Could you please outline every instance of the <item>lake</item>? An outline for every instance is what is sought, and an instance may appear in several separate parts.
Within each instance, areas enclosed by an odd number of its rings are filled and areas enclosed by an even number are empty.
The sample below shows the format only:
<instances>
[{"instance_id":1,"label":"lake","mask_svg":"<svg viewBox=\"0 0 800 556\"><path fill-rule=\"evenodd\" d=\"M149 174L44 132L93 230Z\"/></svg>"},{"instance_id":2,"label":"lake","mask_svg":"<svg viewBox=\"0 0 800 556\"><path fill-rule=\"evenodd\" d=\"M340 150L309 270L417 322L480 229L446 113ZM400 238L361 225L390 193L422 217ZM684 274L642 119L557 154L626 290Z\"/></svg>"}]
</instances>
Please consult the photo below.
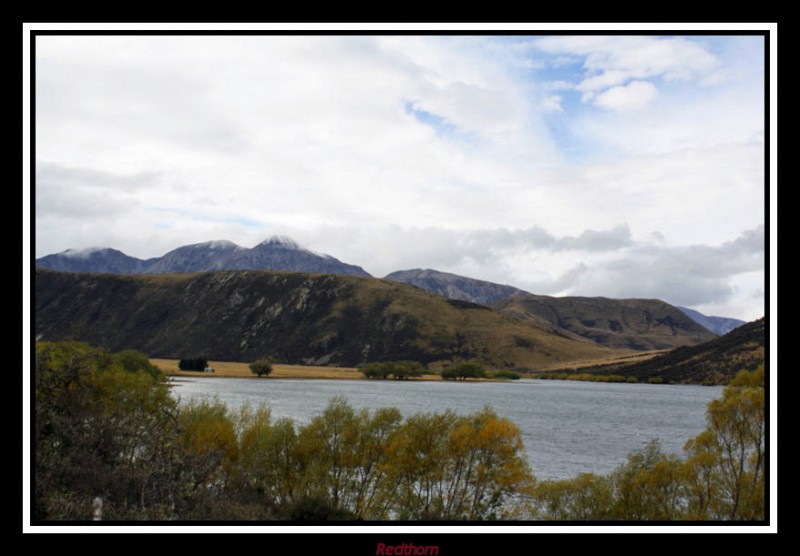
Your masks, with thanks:
<instances>
[{"instance_id":1,"label":"lake","mask_svg":"<svg viewBox=\"0 0 800 556\"><path fill-rule=\"evenodd\" d=\"M254 406L264 403L271 408L273 418L288 417L303 425L323 411L332 397L343 395L355 409L396 407L406 416L420 412L441 412L449 408L458 413L471 413L489 405L500 415L510 418L520 427L529 462L537 479L557 479L571 477L583 472L608 473L625 460L628 453L641 448L653 438L661 439L663 451L681 454L684 443L705 429L705 412L708 402L721 396L723 387L523 380L506 383L478 382L307 380L274 379L188 378L181 377L174 382L173 394L182 400L216 397L230 407L235 408L248 403Z\"/></svg>"}]
</instances>

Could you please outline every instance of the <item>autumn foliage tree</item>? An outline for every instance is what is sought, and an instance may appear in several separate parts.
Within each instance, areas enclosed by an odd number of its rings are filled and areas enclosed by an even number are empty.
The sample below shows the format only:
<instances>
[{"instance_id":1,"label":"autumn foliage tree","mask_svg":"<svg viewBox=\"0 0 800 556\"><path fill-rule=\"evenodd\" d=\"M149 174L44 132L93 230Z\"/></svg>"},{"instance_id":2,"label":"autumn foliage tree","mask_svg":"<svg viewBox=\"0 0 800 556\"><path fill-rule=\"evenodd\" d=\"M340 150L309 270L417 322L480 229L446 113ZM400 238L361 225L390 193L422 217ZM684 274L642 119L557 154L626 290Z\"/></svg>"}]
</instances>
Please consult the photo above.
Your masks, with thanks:
<instances>
[{"instance_id":1,"label":"autumn foliage tree","mask_svg":"<svg viewBox=\"0 0 800 556\"><path fill-rule=\"evenodd\" d=\"M34 516L42 520L87 519L91 517L91 499L103 496L105 519L163 519L170 517L170 509L180 490L180 473L174 464L178 409L160 372L153 372L142 354L127 352L118 357L103 350L78 342L41 342L36 345L35 373L34 466L35 479Z\"/></svg>"},{"instance_id":2,"label":"autumn foliage tree","mask_svg":"<svg viewBox=\"0 0 800 556\"><path fill-rule=\"evenodd\" d=\"M384 469L389 483L396 487L397 511L401 519L468 519L472 520L501 518L507 509L506 502L531 484L532 476L525 458L519 429L508 420L497 416L491 409L487 408L473 415L461 416L449 411L439 414L421 414L410 417L398 430L388 447L389 457Z\"/></svg>"},{"instance_id":3,"label":"autumn foliage tree","mask_svg":"<svg viewBox=\"0 0 800 556\"><path fill-rule=\"evenodd\" d=\"M763 365L753 372L741 371L724 391L722 397L709 403L706 419L707 429L685 444L686 459L663 453L657 441L651 442L642 450L630 454L625 462L607 476L581 475L573 479L538 482L529 501L531 518L552 520L713 520L762 520L765 516L765 399L764 392L765 370Z\"/></svg>"}]
</instances>

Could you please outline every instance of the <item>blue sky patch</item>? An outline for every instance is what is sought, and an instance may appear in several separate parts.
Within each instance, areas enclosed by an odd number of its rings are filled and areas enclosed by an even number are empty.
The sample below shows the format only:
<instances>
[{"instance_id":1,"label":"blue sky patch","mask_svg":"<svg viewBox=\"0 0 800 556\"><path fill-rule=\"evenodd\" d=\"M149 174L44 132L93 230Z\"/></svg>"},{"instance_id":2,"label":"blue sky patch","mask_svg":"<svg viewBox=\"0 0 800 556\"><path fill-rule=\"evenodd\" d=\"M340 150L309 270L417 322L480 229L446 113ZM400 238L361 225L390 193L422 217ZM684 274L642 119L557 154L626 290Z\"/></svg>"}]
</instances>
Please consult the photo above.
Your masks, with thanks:
<instances>
[{"instance_id":1,"label":"blue sky patch","mask_svg":"<svg viewBox=\"0 0 800 556\"><path fill-rule=\"evenodd\" d=\"M447 136L451 136L458 133L458 128L444 117L421 109L416 106L414 102L410 101L406 101L404 105L404 109L406 113L412 115L417 121L434 129L438 135Z\"/></svg>"}]
</instances>

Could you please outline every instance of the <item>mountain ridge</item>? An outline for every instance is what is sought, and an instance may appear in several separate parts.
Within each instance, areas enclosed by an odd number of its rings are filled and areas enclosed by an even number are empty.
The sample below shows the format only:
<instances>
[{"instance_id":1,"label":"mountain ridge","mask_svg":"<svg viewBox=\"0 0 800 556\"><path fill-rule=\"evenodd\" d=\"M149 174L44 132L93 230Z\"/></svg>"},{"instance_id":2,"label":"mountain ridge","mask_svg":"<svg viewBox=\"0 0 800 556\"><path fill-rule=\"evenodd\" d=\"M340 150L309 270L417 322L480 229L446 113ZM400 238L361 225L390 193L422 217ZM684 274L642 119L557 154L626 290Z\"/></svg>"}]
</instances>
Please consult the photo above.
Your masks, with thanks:
<instances>
[{"instance_id":1,"label":"mountain ridge","mask_svg":"<svg viewBox=\"0 0 800 556\"><path fill-rule=\"evenodd\" d=\"M490 307L504 314L554 330L559 330L572 337L579 337L611 347L640 350L659 350L699 344L715 338L715 334L700 325L672 305L658 299L614 299L602 297L554 297L522 294L493 303Z\"/></svg>"},{"instance_id":2,"label":"mountain ridge","mask_svg":"<svg viewBox=\"0 0 800 556\"><path fill-rule=\"evenodd\" d=\"M509 285L503 285L430 269L410 269L389 273L384 279L410 284L451 299L486 305L514 295L527 292Z\"/></svg>"},{"instance_id":3,"label":"mountain ridge","mask_svg":"<svg viewBox=\"0 0 800 556\"><path fill-rule=\"evenodd\" d=\"M735 329L746 324L746 321L732 318L706 315L695 310L680 306L675 306L691 318L716 334L722 336Z\"/></svg>"},{"instance_id":4,"label":"mountain ridge","mask_svg":"<svg viewBox=\"0 0 800 556\"><path fill-rule=\"evenodd\" d=\"M686 314L666 302L649 299L613 299L601 297L555 297L536 295L517 288L429 269L413 269L391 273L384 278L410 284L451 299L481 304L511 316L574 339L587 340L612 347L641 350L674 348L683 345L695 345L711 339L716 336Z\"/></svg>"},{"instance_id":5,"label":"mountain ridge","mask_svg":"<svg viewBox=\"0 0 800 556\"><path fill-rule=\"evenodd\" d=\"M131 257L120 251L112 248L71 249L37 259L35 266L57 271L123 274L157 274L202 272L224 270L268 270L362 276L371 277L362 267L345 263L329 255L315 252L304 247L288 236L275 235L250 248L245 248L227 240L217 240L181 246L159 257L144 260ZM554 319L552 308L540 307L541 311L519 310L508 307L516 303L509 300L523 296L532 296L540 300L563 300L553 302L564 308L577 297L561 298L539 296L514 287L430 269L410 269L389 273L385 279L414 286L452 300L491 306L498 303L506 304L496 308L518 318L522 318L539 326L576 339L585 338L604 344L611 338L607 333L615 330L596 331L586 330L579 326L563 326L562 321L575 316L562 313ZM689 308L677 307L680 311L705 329L721 335L744 322L722 317L709 317ZM641 349L675 347L674 342L658 343L647 342L638 344L618 337L608 345ZM598 296L597 303L608 305L612 303L621 304L627 300L606 301ZM614 317L608 319L610 327L620 320ZM698 343L710 338L699 337L689 343ZM681 321L676 312L671 318Z\"/></svg>"},{"instance_id":6,"label":"mountain ridge","mask_svg":"<svg viewBox=\"0 0 800 556\"><path fill-rule=\"evenodd\" d=\"M301 272L316 272L371 277L369 273L359 266L347 264L327 254L319 254L305 248L287 236L273 236L248 249L227 240L217 240L180 246L159 257L144 260L129 256L114 248L94 248L79 251L71 249L36 259L36 267L65 272L87 272L117 274L159 274L241 269L246 270L279 270Z\"/></svg>"},{"instance_id":7,"label":"mountain ridge","mask_svg":"<svg viewBox=\"0 0 800 556\"><path fill-rule=\"evenodd\" d=\"M440 365L455 360L476 359L498 368L536 369L571 361L598 360L631 353L568 338L468 302L449 300L408 285L370 277L245 270L228 270L190 274L126 275L71 273L37 269L35 273L35 332L38 340L76 339L117 350L129 348L142 350L152 356L177 358L202 354L219 360L246 361L268 356L287 363L352 366L371 361L412 359Z\"/></svg>"}]
</instances>

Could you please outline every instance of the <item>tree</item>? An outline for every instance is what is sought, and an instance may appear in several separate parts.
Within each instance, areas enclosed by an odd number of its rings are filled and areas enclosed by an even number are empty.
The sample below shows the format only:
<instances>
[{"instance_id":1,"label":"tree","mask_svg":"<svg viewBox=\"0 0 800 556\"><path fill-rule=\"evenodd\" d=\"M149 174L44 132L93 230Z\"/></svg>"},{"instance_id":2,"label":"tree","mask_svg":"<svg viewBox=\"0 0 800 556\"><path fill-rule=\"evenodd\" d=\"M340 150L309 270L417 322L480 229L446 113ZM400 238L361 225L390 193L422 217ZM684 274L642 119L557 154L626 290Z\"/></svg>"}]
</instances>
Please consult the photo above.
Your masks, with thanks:
<instances>
[{"instance_id":1,"label":"tree","mask_svg":"<svg viewBox=\"0 0 800 556\"><path fill-rule=\"evenodd\" d=\"M372 362L361 366L360 371L369 379L387 379L391 370L387 364L382 362Z\"/></svg>"},{"instance_id":2,"label":"tree","mask_svg":"<svg viewBox=\"0 0 800 556\"><path fill-rule=\"evenodd\" d=\"M398 361L390 364L391 366L391 374L398 380L406 380L409 378L415 378L423 375L425 368L421 363L414 361Z\"/></svg>"},{"instance_id":3,"label":"tree","mask_svg":"<svg viewBox=\"0 0 800 556\"><path fill-rule=\"evenodd\" d=\"M752 372L741 371L724 391L722 398L712 401L707 409L707 430L686 446L696 470L703 470L709 477L703 481L709 485L703 489L715 496L704 505L718 518L737 520L763 519L765 512L765 397L764 392L765 370L764 365ZM715 462L710 473L703 468L709 459Z\"/></svg>"},{"instance_id":4,"label":"tree","mask_svg":"<svg viewBox=\"0 0 800 556\"><path fill-rule=\"evenodd\" d=\"M678 519L683 513L683 464L676 456L663 454L659 440L653 440L646 445L644 449L630 453L626 463L616 468L611 475L611 479L615 498L613 513L614 518L625 520L669 520Z\"/></svg>"},{"instance_id":5,"label":"tree","mask_svg":"<svg viewBox=\"0 0 800 556\"><path fill-rule=\"evenodd\" d=\"M112 360L124 370L131 373L140 372L144 372L156 378L163 378L161 370L150 362L148 356L140 351L130 349L112 354Z\"/></svg>"},{"instance_id":6,"label":"tree","mask_svg":"<svg viewBox=\"0 0 800 556\"><path fill-rule=\"evenodd\" d=\"M184 358L179 359L179 369L186 371L203 371L208 365L208 358L205 356L196 356L198 357Z\"/></svg>"},{"instance_id":7,"label":"tree","mask_svg":"<svg viewBox=\"0 0 800 556\"><path fill-rule=\"evenodd\" d=\"M461 417L450 411L440 414L419 414L408 418L397 430L388 446L388 456L383 468L387 476L386 484L391 486L396 512L400 519L438 519L477 520L501 518L513 509L512 498L532 484L532 476L524 457L520 431L515 425L487 408L475 414Z\"/></svg>"},{"instance_id":8,"label":"tree","mask_svg":"<svg viewBox=\"0 0 800 556\"><path fill-rule=\"evenodd\" d=\"M592 473L583 473L572 479L544 481L537 484L534 490L534 515L537 519L556 520L604 520L611 519L614 498L610 479L605 476L599 476Z\"/></svg>"},{"instance_id":9,"label":"tree","mask_svg":"<svg viewBox=\"0 0 800 556\"><path fill-rule=\"evenodd\" d=\"M386 362L375 362L369 363L361 367L361 372L369 379L386 379L392 376L397 380L405 380L418 377L424 374L425 368L421 363L414 361L388 361Z\"/></svg>"},{"instance_id":10,"label":"tree","mask_svg":"<svg viewBox=\"0 0 800 556\"><path fill-rule=\"evenodd\" d=\"M257 375L259 377L264 376L268 376L272 371L272 364L271 360L266 358L262 358L249 364L249 367L252 373Z\"/></svg>"},{"instance_id":11,"label":"tree","mask_svg":"<svg viewBox=\"0 0 800 556\"><path fill-rule=\"evenodd\" d=\"M176 465L177 405L164 381L151 375L147 369L124 369L109 352L76 341L36 344L35 401L35 515L37 519L91 519L91 500L98 496L103 499L104 519L164 519L175 516L173 505L180 497L181 486L180 471Z\"/></svg>"},{"instance_id":12,"label":"tree","mask_svg":"<svg viewBox=\"0 0 800 556\"><path fill-rule=\"evenodd\" d=\"M486 373L483 367L479 364L475 362L464 362L452 366L442 371L441 375L444 380L456 380L458 379L463 381L469 378L481 378L486 376Z\"/></svg>"}]
</instances>

